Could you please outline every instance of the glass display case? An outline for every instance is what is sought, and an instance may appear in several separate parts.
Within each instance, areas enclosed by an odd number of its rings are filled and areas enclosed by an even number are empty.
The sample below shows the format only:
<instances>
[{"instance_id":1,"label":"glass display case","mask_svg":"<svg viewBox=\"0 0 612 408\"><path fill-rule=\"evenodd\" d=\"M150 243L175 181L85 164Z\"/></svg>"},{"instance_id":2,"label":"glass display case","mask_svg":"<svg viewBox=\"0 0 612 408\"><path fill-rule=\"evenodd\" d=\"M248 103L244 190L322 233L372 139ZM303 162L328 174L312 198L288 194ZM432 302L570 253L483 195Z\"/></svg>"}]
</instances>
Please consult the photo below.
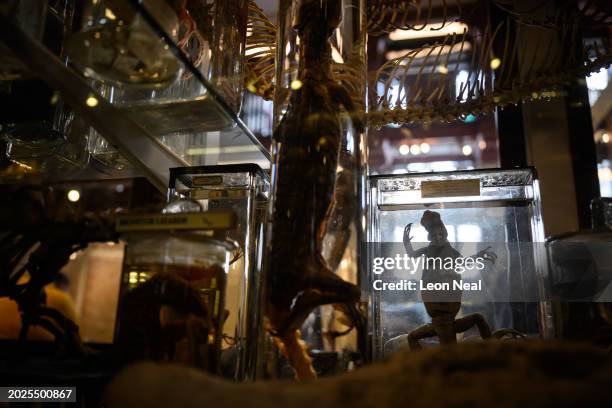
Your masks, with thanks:
<instances>
[{"instance_id":1,"label":"glass display case","mask_svg":"<svg viewBox=\"0 0 612 408\"><path fill-rule=\"evenodd\" d=\"M548 238L546 244L550 274L550 288L555 320L555 337L580 341L590 341L608 348L612 342L612 280L612 198L596 198L591 203L591 229L568 232Z\"/></svg>"},{"instance_id":2,"label":"glass display case","mask_svg":"<svg viewBox=\"0 0 612 408\"><path fill-rule=\"evenodd\" d=\"M365 326L360 304L361 294L358 270L359 245L364 235L366 152L364 113L366 104L366 6L363 0L288 1L278 1L278 35L274 107L275 125L272 144L272 188L266 262L267 286L266 315L270 323L270 329L290 367L279 365L277 374L303 379L341 372L363 362ZM302 340L308 345L308 349L300 345Z\"/></svg>"},{"instance_id":3,"label":"glass display case","mask_svg":"<svg viewBox=\"0 0 612 408\"><path fill-rule=\"evenodd\" d=\"M538 181L534 168L533 169L487 170L418 174L373 176L370 180L370 212L367 266L371 297L371 328L374 358L380 358L396 349L413 348L470 339L496 337L550 336L551 332L550 306L546 301L547 272L543 244L544 238Z\"/></svg>"},{"instance_id":4,"label":"glass display case","mask_svg":"<svg viewBox=\"0 0 612 408\"><path fill-rule=\"evenodd\" d=\"M246 0L206 1L181 2L89 0L75 3L76 13L67 15L66 28L75 21L74 29L59 50L29 34L12 9L0 7L1 41L11 55L29 68L30 74L45 81L52 90L45 100L51 112L59 102L70 107L69 117L60 118L65 127L80 121L73 134L81 140L78 145L87 159L92 156L84 171L68 170L49 179L97 178L145 176L162 192L168 187L168 168L190 165L209 165L254 162L264 168L269 167L269 152L237 115L241 104L243 88L243 61L246 33ZM15 133L11 129L5 139L14 138ZM56 150L56 140L51 140L52 148Z\"/></svg>"},{"instance_id":5,"label":"glass display case","mask_svg":"<svg viewBox=\"0 0 612 408\"><path fill-rule=\"evenodd\" d=\"M223 326L224 339L222 368L224 376L238 380L253 380L257 375L259 345L263 336L262 305L263 278L261 269L262 265L263 237L270 185L268 175L259 166L252 164L208 166L174 168L170 170L169 209L177 197L187 197L195 200L207 211L233 211L237 216L236 228L219 231L214 235L220 239L238 242L239 248L232 258L227 276L227 286L225 300L226 319ZM180 199L177 204L182 205Z\"/></svg>"},{"instance_id":6,"label":"glass display case","mask_svg":"<svg viewBox=\"0 0 612 408\"><path fill-rule=\"evenodd\" d=\"M0 52L4 57L0 75L1 84L3 89L0 93L0 104L4 107L0 116L0 180L10 182L20 178L27 174L45 177L79 171L88 165L89 155L86 149L83 124L73 120L70 109L62 103L57 93L43 81L39 79L5 46L0 43ZM70 28L74 11L74 2L70 0L59 2L33 1L5 1L0 8L0 12L8 10L22 29L34 38L45 43L56 54L60 54L67 34Z\"/></svg>"},{"instance_id":7,"label":"glass display case","mask_svg":"<svg viewBox=\"0 0 612 408\"><path fill-rule=\"evenodd\" d=\"M105 0L85 2L81 29L70 38L67 45L67 53L71 61L84 71L85 75L94 79L93 84L107 100L123 110L148 131L158 137L165 137L168 144L176 148L182 147L176 139L181 139L181 135L223 130L233 126L233 120L217 106L204 85L177 60L166 43L146 21L146 16L137 12L132 6L123 2ZM164 0L146 0L140 4L159 25L159 29L176 44L206 81L216 86L234 113L238 113L242 102L243 65L246 34L247 0L215 1L200 0L172 5ZM104 164L120 169L125 167L125 160L118 156L115 149L92 129L90 147L92 155Z\"/></svg>"},{"instance_id":8,"label":"glass display case","mask_svg":"<svg viewBox=\"0 0 612 408\"><path fill-rule=\"evenodd\" d=\"M236 215L231 212L196 212L176 214L143 214L118 217L116 229L127 243L121 282L120 296L115 337L115 345L123 362L151 359L158 361L172 361L201 368L215 374L219 372L221 365L221 349L224 338L222 327L227 317L225 310L229 265L236 248L232 241L214 238L214 231L233 229L236 225Z\"/></svg>"}]
</instances>

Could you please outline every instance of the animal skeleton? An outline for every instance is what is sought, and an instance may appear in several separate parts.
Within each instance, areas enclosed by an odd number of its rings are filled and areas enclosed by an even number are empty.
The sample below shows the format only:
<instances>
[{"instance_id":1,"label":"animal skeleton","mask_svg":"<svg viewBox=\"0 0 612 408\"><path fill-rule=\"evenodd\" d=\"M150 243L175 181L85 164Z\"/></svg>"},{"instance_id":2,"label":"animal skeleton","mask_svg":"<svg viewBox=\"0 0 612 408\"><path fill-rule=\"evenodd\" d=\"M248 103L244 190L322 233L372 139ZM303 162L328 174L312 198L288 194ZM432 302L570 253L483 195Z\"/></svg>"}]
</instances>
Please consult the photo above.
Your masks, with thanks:
<instances>
[{"instance_id":1,"label":"animal skeleton","mask_svg":"<svg viewBox=\"0 0 612 408\"><path fill-rule=\"evenodd\" d=\"M488 29L479 37L472 37L473 42L468 40L468 33L448 35L439 43L411 50L401 57L388 61L370 77L370 110L368 120L370 125L379 126L389 123L404 123L418 121L449 120L469 114L485 113L497 107L517 102L521 99L555 95L564 84L610 65L612 58L610 43L602 41L586 46L579 44L575 35L578 28L576 24L565 24L558 27L539 27L541 35L532 47L522 48L520 42L529 35L529 27L518 21L508 19L492 32ZM464 71L467 75L455 90L455 76L447 74L451 71L457 72ZM503 53L496 58L492 46L498 42L503 44ZM500 62L495 74L490 62L495 59ZM575 49L580 50L580 55L576 55ZM519 39L513 42L511 38Z\"/></svg>"},{"instance_id":2,"label":"animal skeleton","mask_svg":"<svg viewBox=\"0 0 612 408\"><path fill-rule=\"evenodd\" d=\"M275 55L276 27L267 17L261 8L251 0L248 6L247 39L245 54L246 56L246 66L245 83L248 90L256 94L260 95L267 100L272 100L274 88L273 88L275 69Z\"/></svg>"},{"instance_id":3,"label":"animal skeleton","mask_svg":"<svg viewBox=\"0 0 612 408\"><path fill-rule=\"evenodd\" d=\"M369 109L364 115L368 124L375 127L393 123L440 120L448 121L468 115L490 112L497 107L516 103L522 99L557 96L565 84L607 67L612 63L612 37L609 33L586 43L581 36L583 29L610 33L612 25L612 11L605 1L591 0L578 7L577 2L569 1L558 8L556 13L541 17L539 11L551 3L547 0L540 2L526 11L517 11L507 0L497 0L493 3L506 14L506 19L495 27L488 25L482 29L450 34L432 43L408 51L403 55L388 61L375 71L369 73ZM396 29L422 30L432 22L432 1L368 0L368 30L370 34L382 34ZM250 18L249 26L258 26L247 39L247 49L259 49L255 65L249 57L247 64L250 75L247 88L269 100L273 94L273 67L275 51L275 28L259 10L256 19ZM442 7L442 19L433 29L441 29L453 21L465 21L475 9L456 2L444 1ZM345 86L359 70L350 71L344 63L342 75L335 75ZM462 71L466 80L456 80L456 74ZM451 10L460 17L450 19ZM498 66L491 67L491 60L497 60Z\"/></svg>"},{"instance_id":4,"label":"animal skeleton","mask_svg":"<svg viewBox=\"0 0 612 408\"><path fill-rule=\"evenodd\" d=\"M368 32L374 35L378 35L390 32L396 30L414 30L419 31L425 29L432 20L432 13L433 9L432 0L428 0L425 5L419 0L367 0ZM444 0L442 8L442 22L438 21L438 26L430 29L435 30L439 30L453 20L449 15L452 7L457 14L462 14L462 6L460 0L455 0L448 3Z\"/></svg>"}]
</instances>

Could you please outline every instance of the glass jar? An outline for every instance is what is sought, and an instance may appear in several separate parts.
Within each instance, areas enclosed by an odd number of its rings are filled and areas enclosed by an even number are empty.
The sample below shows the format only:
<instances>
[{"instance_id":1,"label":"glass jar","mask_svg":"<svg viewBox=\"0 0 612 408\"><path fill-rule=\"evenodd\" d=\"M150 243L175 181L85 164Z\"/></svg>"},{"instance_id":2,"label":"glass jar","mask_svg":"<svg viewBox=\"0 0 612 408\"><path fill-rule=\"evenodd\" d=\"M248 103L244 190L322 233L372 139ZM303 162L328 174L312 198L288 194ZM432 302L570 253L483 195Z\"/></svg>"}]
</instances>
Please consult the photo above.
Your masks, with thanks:
<instances>
[{"instance_id":1,"label":"glass jar","mask_svg":"<svg viewBox=\"0 0 612 408\"><path fill-rule=\"evenodd\" d=\"M170 46L158 37L130 4L122 4L115 15L116 19L110 22L105 12L111 7L116 7L120 2L105 0L91 7L82 29L73 39L67 48L68 54L87 75L95 79L93 85L103 97L123 110L129 117L180 155L185 155L184 138L205 139L208 132L232 129L235 120L227 113L226 108L237 115L240 111L243 93L243 78L248 0L191 0L187 2L175 2L171 8L165 0L146 0L143 5L190 61L190 67L186 66L171 53ZM119 27L120 17L125 15L137 22L138 29L146 33L150 46L142 48L139 42L134 45L136 51L146 50L141 59L151 58L156 63L165 64L165 74L152 74L143 79L136 75L133 80L130 75L114 76L104 72L114 72L114 65L105 70L96 68L84 55L99 55L82 44L91 43L91 37L97 33L101 39L110 38L100 46L112 49L111 55L115 55L124 47L127 40L120 41L126 34L116 38L115 30L124 31L135 24L125 22ZM90 136L93 157L120 169L125 167L125 160L112 158L118 155L115 148L107 144L98 133L92 130ZM211 85L216 95L211 95ZM110 31L107 36L101 31ZM218 96L223 100L221 107Z\"/></svg>"},{"instance_id":2,"label":"glass jar","mask_svg":"<svg viewBox=\"0 0 612 408\"><path fill-rule=\"evenodd\" d=\"M364 0L281 0L279 4L278 49L275 97L275 128L273 134L272 188L266 263L267 284L266 315L269 330L298 379L342 371L363 362L365 347L365 318L359 306L361 298L358 253L365 226L365 197L363 188L365 171L365 128L364 124L366 67L365 60L366 35ZM282 376L289 371L281 358L270 376ZM308 349L301 345L302 338L308 345Z\"/></svg>"},{"instance_id":3,"label":"glass jar","mask_svg":"<svg viewBox=\"0 0 612 408\"><path fill-rule=\"evenodd\" d=\"M23 30L28 34L39 40L42 40L47 14L47 1L35 0L9 0L3 1L0 5L0 13L9 17ZM10 81L30 76L28 69L22 63L1 41L0 44L0 54L2 57L2 62L0 65L0 81Z\"/></svg>"},{"instance_id":4,"label":"glass jar","mask_svg":"<svg viewBox=\"0 0 612 408\"><path fill-rule=\"evenodd\" d=\"M220 231L214 235L219 239L228 239L238 243L239 248L232 260L227 276L226 306L227 316L223 326L223 336L231 341L222 344L222 375L237 381L254 380L259 374L258 354L261 353L260 343L263 334L262 325L263 278L262 273L263 237L269 190L269 182L267 174L254 164L239 164L237 165L205 166L174 168L170 170L169 205L183 204L181 200L176 201L176 197L188 197L196 201L207 211L233 211L237 216L236 228Z\"/></svg>"},{"instance_id":5,"label":"glass jar","mask_svg":"<svg viewBox=\"0 0 612 408\"><path fill-rule=\"evenodd\" d=\"M231 213L190 213L192 214L138 215L120 218L118 230L123 231L127 247L125 254L116 331L116 343L124 362L142 359L177 362L198 367L213 373L219 372L223 334L222 327L227 316L225 310L227 278L230 260L236 248L235 243L215 239L201 230L216 226L224 228L235 226L235 215Z\"/></svg>"},{"instance_id":6,"label":"glass jar","mask_svg":"<svg viewBox=\"0 0 612 408\"><path fill-rule=\"evenodd\" d=\"M551 337L553 333L553 320L547 289L548 280L538 178L533 168L519 169L501 169L372 176L370 184L370 225L368 233L368 263L371 303L373 358L380 359L400 349L412 349L493 338Z\"/></svg>"},{"instance_id":7,"label":"glass jar","mask_svg":"<svg viewBox=\"0 0 612 408\"><path fill-rule=\"evenodd\" d=\"M0 126L0 150L5 152L5 164L14 169L0 175L3 178L18 178L28 175L35 175L47 177L63 176L68 173L84 169L89 162L89 154L87 148L87 139L84 135L88 128L81 120L73 120L69 108L61 105L54 109L52 121L42 120L6 124Z\"/></svg>"},{"instance_id":8,"label":"glass jar","mask_svg":"<svg viewBox=\"0 0 612 408\"><path fill-rule=\"evenodd\" d=\"M550 271L551 291L555 321L555 337L578 341L588 341L608 348L612 343L612 222L612 200L608 198L596 198L591 203L591 229L569 232L548 238L546 244Z\"/></svg>"},{"instance_id":9,"label":"glass jar","mask_svg":"<svg viewBox=\"0 0 612 408\"><path fill-rule=\"evenodd\" d=\"M180 64L166 45L163 39L158 36L139 13L127 1L109 0L89 0L82 3L83 22L81 29L69 39L66 50L71 61L87 76L109 83L155 88L160 88L170 85L177 79L181 72ZM162 29L174 40L178 39L179 23L177 14L165 0L144 0L143 5L160 24Z\"/></svg>"},{"instance_id":10,"label":"glass jar","mask_svg":"<svg viewBox=\"0 0 612 408\"><path fill-rule=\"evenodd\" d=\"M61 101L57 92L41 79L35 77L31 78L21 75L15 80L8 82L7 91L0 94L0 103L3 107L0 117L0 149L4 155L1 166L6 168L0 173L0 178L6 179L19 178L29 175L42 176L46 178L61 177L87 167L89 160L86 135L89 128L82 121L74 119L71 109ZM59 2L33 1L6 2L15 6L15 17L23 30L40 39L49 50L55 54L61 54L66 34L70 30L74 9L73 0L68 0ZM35 34L29 29L34 25L40 25L40 36ZM10 59L7 65L3 65L0 69L11 66ZM46 33L42 39L42 27Z\"/></svg>"},{"instance_id":11,"label":"glass jar","mask_svg":"<svg viewBox=\"0 0 612 408\"><path fill-rule=\"evenodd\" d=\"M32 173L44 173L57 167L61 162L61 158L57 158L57 154L63 146L65 141L60 133L43 124L35 123L30 124L10 125L3 127L1 138L8 160Z\"/></svg>"}]
</instances>

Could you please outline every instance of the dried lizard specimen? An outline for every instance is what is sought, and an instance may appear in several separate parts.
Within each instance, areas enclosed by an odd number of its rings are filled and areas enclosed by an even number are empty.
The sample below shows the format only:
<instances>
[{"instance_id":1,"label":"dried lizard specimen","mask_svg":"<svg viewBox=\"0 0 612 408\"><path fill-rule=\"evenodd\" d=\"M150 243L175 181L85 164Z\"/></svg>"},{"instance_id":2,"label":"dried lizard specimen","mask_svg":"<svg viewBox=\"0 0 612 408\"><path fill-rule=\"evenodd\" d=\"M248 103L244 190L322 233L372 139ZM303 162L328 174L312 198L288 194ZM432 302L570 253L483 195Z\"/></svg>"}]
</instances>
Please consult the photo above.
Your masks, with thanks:
<instances>
[{"instance_id":1,"label":"dried lizard specimen","mask_svg":"<svg viewBox=\"0 0 612 408\"><path fill-rule=\"evenodd\" d=\"M440 344L453 344L457 342L456 333L463 333L476 325L482 338L501 337L508 335L523 337L519 332L511 329L500 329L492 334L489 326L484 317L478 313L473 313L457 319L456 317L461 307L462 290L458 289L447 291L422 291L421 296L426 310L431 319L431 323L419 327L409 333L408 340L411 349L420 349L419 340L430 337L438 336ZM451 246L447 239L448 234L445 226L438 212L426 210L421 219L421 224L428 232L429 245L419 250L413 250L410 234L412 224L408 224L404 231L404 244L406 252L410 257L419 257L423 255L427 258L455 259L461 257L460 253ZM449 287L453 287L452 283L461 279L459 274L451 270L432 268L425 268L423 272L422 283L447 283ZM496 255L488 248L473 256L479 256L491 262L495 261Z\"/></svg>"},{"instance_id":2,"label":"dried lizard specimen","mask_svg":"<svg viewBox=\"0 0 612 408\"><path fill-rule=\"evenodd\" d=\"M309 356L300 341L299 328L313 309L324 304L355 303L360 299L360 288L339 278L322 256L322 231L327 225L336 185L336 176L343 133L341 122L341 106L350 114L353 125L358 131L363 131L363 126L349 94L335 79L332 70L332 50L328 39L341 20L341 0L304 0L300 5L295 25L300 41L298 78L303 85L291 94L287 111L275 131L275 156L274 185L271 240L268 249L267 292L266 313L272 333L278 341L299 379L316 378Z\"/></svg>"}]
</instances>

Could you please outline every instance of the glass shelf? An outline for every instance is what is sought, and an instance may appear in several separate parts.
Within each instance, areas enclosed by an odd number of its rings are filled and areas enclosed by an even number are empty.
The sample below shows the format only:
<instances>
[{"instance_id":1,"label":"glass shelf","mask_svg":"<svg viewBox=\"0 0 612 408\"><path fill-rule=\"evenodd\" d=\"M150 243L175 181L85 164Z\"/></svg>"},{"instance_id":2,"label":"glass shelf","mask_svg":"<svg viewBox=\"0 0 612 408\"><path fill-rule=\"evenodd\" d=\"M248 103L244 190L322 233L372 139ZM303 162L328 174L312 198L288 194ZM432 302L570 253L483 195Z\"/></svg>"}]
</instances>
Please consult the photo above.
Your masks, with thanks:
<instances>
[{"instance_id":1,"label":"glass shelf","mask_svg":"<svg viewBox=\"0 0 612 408\"><path fill-rule=\"evenodd\" d=\"M87 125L71 126L84 134L77 137L93 139L101 135L108 144L108 152L124 162L124 166L106 168L103 155L91 160L83 169L43 174L46 179L63 180L122 177L140 175L147 177L157 188L163 191L167 188L169 174L168 169L173 167L246 163L254 163L265 169L270 168L270 156L268 150L236 114L223 96L192 63L140 0L129 0L129 4L170 52L184 76L187 72L202 92L198 97L187 100L169 100L159 99L127 104L119 102L112 95L131 89L100 81L79 64L61 59L44 44L30 35L2 9L0 9L0 41L36 76L44 80L71 109L72 120L79 121ZM55 96L50 103L58 104ZM87 130L90 125L95 131Z\"/></svg>"}]
</instances>

